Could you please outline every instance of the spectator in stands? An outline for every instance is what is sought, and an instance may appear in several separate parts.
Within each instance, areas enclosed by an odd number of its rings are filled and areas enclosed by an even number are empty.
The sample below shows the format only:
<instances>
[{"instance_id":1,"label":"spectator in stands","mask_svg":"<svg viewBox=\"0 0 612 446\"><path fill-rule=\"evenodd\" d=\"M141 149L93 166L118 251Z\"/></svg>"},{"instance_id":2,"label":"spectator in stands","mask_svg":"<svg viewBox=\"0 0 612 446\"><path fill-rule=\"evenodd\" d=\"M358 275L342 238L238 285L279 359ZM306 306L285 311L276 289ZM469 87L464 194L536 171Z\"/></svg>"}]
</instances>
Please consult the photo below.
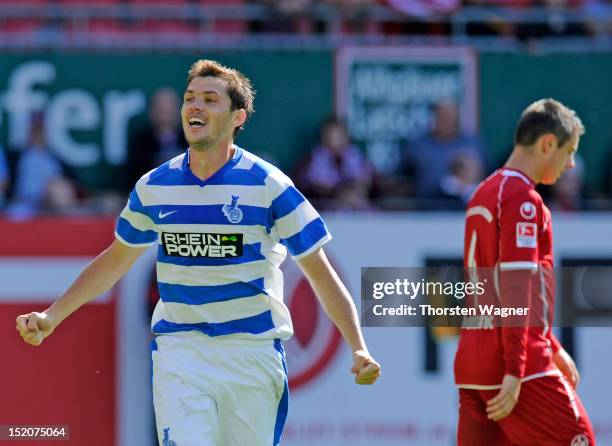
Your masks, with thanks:
<instances>
[{"instance_id":1,"label":"spectator in stands","mask_svg":"<svg viewBox=\"0 0 612 446\"><path fill-rule=\"evenodd\" d=\"M466 27L467 34L472 35L481 35L507 37L514 37L517 33L517 25L505 19L502 15L493 13L483 16L480 20L468 23ZM535 6L536 0L464 0L464 6L484 8L489 7L501 7L511 9L524 9Z\"/></svg>"},{"instance_id":2,"label":"spectator in stands","mask_svg":"<svg viewBox=\"0 0 612 446\"><path fill-rule=\"evenodd\" d=\"M128 146L127 179L128 184L132 185L144 174L155 167L176 156L181 154L186 150L187 146L180 123L180 111L178 94L172 89L165 87L157 90L152 97L149 109L149 121L135 133Z\"/></svg>"},{"instance_id":3,"label":"spectator in stands","mask_svg":"<svg viewBox=\"0 0 612 446\"><path fill-rule=\"evenodd\" d=\"M468 135L461 133L459 122L459 110L457 104L452 101L442 101L435 106L433 129L430 135L408 143L404 150L402 172L411 176L415 179L414 190L415 198L425 201L435 198L439 195L439 188L444 178L451 175L452 164L459 155L471 156L479 159L482 165L486 166L485 157L486 150L480 138L476 135Z\"/></svg>"},{"instance_id":4,"label":"spectator in stands","mask_svg":"<svg viewBox=\"0 0 612 446\"><path fill-rule=\"evenodd\" d=\"M368 35L376 35L382 33L382 28L379 22L370 19L373 8L377 2L373 0L322 0L321 3L327 5L335 10L335 14L340 20L335 21L334 29L327 31L333 34Z\"/></svg>"},{"instance_id":5,"label":"spectator in stands","mask_svg":"<svg viewBox=\"0 0 612 446\"><path fill-rule=\"evenodd\" d=\"M3 148L0 145L0 210L4 207L5 202L9 184L9 175L8 164L5 157Z\"/></svg>"},{"instance_id":6,"label":"spectator in stands","mask_svg":"<svg viewBox=\"0 0 612 446\"><path fill-rule=\"evenodd\" d=\"M251 24L251 28L253 32L293 34L291 33L306 34L311 33L316 30L310 12L312 4L311 0L263 0L262 3L268 7L265 19L256 21Z\"/></svg>"},{"instance_id":7,"label":"spectator in stands","mask_svg":"<svg viewBox=\"0 0 612 446\"><path fill-rule=\"evenodd\" d=\"M374 210L370 200L370 186L360 181L354 182L351 181L340 184L334 194L334 198L325 206L326 210L332 210L337 212L366 211L370 211Z\"/></svg>"},{"instance_id":8,"label":"spectator in stands","mask_svg":"<svg viewBox=\"0 0 612 446\"><path fill-rule=\"evenodd\" d=\"M612 206L612 147L610 147L607 153L607 160L604 160L603 185L603 191L605 198L609 201L609 205Z\"/></svg>"},{"instance_id":9,"label":"spectator in stands","mask_svg":"<svg viewBox=\"0 0 612 446\"><path fill-rule=\"evenodd\" d=\"M438 186L436 197L440 199L440 206L445 209L460 210L464 209L472 194L479 183L484 177L484 167L480 158L472 153L460 153L451 161L449 173L442 178Z\"/></svg>"},{"instance_id":10,"label":"spectator in stands","mask_svg":"<svg viewBox=\"0 0 612 446\"><path fill-rule=\"evenodd\" d=\"M587 34L587 29L584 23L566 20L567 15L581 6L583 0L539 0L535 5L544 7L546 10L545 16L542 22L524 23L517 27L516 33L518 38L524 40L537 39L547 37L581 36Z\"/></svg>"},{"instance_id":11,"label":"spectator in stands","mask_svg":"<svg viewBox=\"0 0 612 446\"><path fill-rule=\"evenodd\" d=\"M383 3L398 11L410 16L425 18L443 14L450 14L458 10L461 6L461 0L383 0Z\"/></svg>"},{"instance_id":12,"label":"spectator in stands","mask_svg":"<svg viewBox=\"0 0 612 446\"><path fill-rule=\"evenodd\" d=\"M584 0L583 12L594 17L605 17L612 9L612 0ZM592 37L605 38L612 35L612 22L609 20L598 21L590 20L586 20L585 26Z\"/></svg>"},{"instance_id":13,"label":"spectator in stands","mask_svg":"<svg viewBox=\"0 0 612 446\"><path fill-rule=\"evenodd\" d=\"M321 129L319 145L299 164L295 174L296 182L301 191L313 201L317 201L325 208L335 208L366 209L370 208L369 197L374 181L374 169L359 149L350 142L345 124L338 117L331 116L324 121Z\"/></svg>"},{"instance_id":14,"label":"spectator in stands","mask_svg":"<svg viewBox=\"0 0 612 446\"><path fill-rule=\"evenodd\" d=\"M44 115L38 112L33 115L30 133L30 143L22 152L17 163L15 179L15 187L13 200L8 209L9 215L14 218L29 218L41 213L70 213L76 208L76 189L59 160L50 151L46 138L44 123Z\"/></svg>"}]
</instances>

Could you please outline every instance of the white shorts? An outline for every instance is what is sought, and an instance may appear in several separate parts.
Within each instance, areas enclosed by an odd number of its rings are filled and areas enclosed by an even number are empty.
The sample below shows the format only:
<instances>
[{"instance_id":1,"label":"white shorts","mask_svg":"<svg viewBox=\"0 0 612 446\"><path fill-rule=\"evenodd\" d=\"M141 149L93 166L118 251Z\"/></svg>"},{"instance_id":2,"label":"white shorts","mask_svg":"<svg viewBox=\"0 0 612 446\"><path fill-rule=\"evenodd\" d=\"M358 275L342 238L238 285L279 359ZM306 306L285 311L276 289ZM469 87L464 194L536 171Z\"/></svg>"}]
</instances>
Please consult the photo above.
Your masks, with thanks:
<instances>
[{"instance_id":1,"label":"white shorts","mask_svg":"<svg viewBox=\"0 0 612 446\"><path fill-rule=\"evenodd\" d=\"M193 332L157 336L152 346L153 378L153 395L158 437L160 446L274 446L279 444L288 409L288 391L285 355L280 341L255 341L212 338Z\"/></svg>"}]
</instances>

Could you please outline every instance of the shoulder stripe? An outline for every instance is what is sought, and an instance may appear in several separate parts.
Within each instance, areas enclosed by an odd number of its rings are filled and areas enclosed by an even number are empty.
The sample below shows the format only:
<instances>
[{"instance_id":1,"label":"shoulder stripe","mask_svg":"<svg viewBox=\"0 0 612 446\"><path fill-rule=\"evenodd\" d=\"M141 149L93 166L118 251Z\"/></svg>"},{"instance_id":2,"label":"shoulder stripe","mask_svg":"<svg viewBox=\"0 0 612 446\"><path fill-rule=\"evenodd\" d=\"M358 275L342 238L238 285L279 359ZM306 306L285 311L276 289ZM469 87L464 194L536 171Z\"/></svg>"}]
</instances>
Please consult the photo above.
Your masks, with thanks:
<instances>
[{"instance_id":1,"label":"shoulder stripe","mask_svg":"<svg viewBox=\"0 0 612 446\"><path fill-rule=\"evenodd\" d=\"M143 243L138 243L138 244L127 242L116 230L115 233L115 238L121 243L127 246L137 248L141 248L154 245L157 242Z\"/></svg>"},{"instance_id":2,"label":"shoulder stripe","mask_svg":"<svg viewBox=\"0 0 612 446\"><path fill-rule=\"evenodd\" d=\"M291 256L293 260L299 260L309 255L315 251L323 246L332 239L332 235L328 233L309 248L299 254Z\"/></svg>"},{"instance_id":3,"label":"shoulder stripe","mask_svg":"<svg viewBox=\"0 0 612 446\"><path fill-rule=\"evenodd\" d=\"M488 223L491 223L493 219L493 215L492 214L486 207L482 206L473 206L475 207L470 207L467 211L466 217L469 217L479 215L485 218Z\"/></svg>"},{"instance_id":4,"label":"shoulder stripe","mask_svg":"<svg viewBox=\"0 0 612 446\"><path fill-rule=\"evenodd\" d=\"M150 230L154 230L155 225L151 219L146 215L142 213L133 211L127 206L121 211L120 217L128 221L130 225L139 230L143 231Z\"/></svg>"},{"instance_id":5,"label":"shoulder stripe","mask_svg":"<svg viewBox=\"0 0 612 446\"><path fill-rule=\"evenodd\" d=\"M514 177L519 178L523 181L528 185L531 186L532 184L524 175L519 172L512 170L502 170L502 175L505 177Z\"/></svg>"},{"instance_id":6,"label":"shoulder stripe","mask_svg":"<svg viewBox=\"0 0 612 446\"><path fill-rule=\"evenodd\" d=\"M245 170L251 170L255 162L255 160L246 154L248 153L243 151L243 155L242 156L238 162L234 167L234 169Z\"/></svg>"},{"instance_id":7,"label":"shoulder stripe","mask_svg":"<svg viewBox=\"0 0 612 446\"><path fill-rule=\"evenodd\" d=\"M177 156L169 161L168 166L169 164L169 169L179 169L181 168L184 161L185 153L181 154L182 155Z\"/></svg>"},{"instance_id":8,"label":"shoulder stripe","mask_svg":"<svg viewBox=\"0 0 612 446\"><path fill-rule=\"evenodd\" d=\"M250 170L251 173L261 181L265 182L266 179L270 173L270 170L260 165L260 163L256 162L255 162Z\"/></svg>"},{"instance_id":9,"label":"shoulder stripe","mask_svg":"<svg viewBox=\"0 0 612 446\"><path fill-rule=\"evenodd\" d=\"M288 177L280 170L276 169L269 172L269 175L266 177L265 182L269 192L269 196L272 202L273 201L286 191L287 187L294 187L292 180Z\"/></svg>"},{"instance_id":10,"label":"shoulder stripe","mask_svg":"<svg viewBox=\"0 0 612 446\"><path fill-rule=\"evenodd\" d=\"M285 239L281 239L281 241L288 249L288 250L293 257L299 257L312 248L324 239L326 241L330 239L328 231L322 219L317 217L316 219L307 224L301 231Z\"/></svg>"},{"instance_id":11,"label":"shoulder stripe","mask_svg":"<svg viewBox=\"0 0 612 446\"><path fill-rule=\"evenodd\" d=\"M303 195L293 186L289 186L276 198L272 201L271 206L273 214L273 218L276 220L282 218L296 209L305 199Z\"/></svg>"},{"instance_id":12,"label":"shoulder stripe","mask_svg":"<svg viewBox=\"0 0 612 446\"><path fill-rule=\"evenodd\" d=\"M121 241L125 241L128 245L150 245L158 241L158 235L156 231L146 230L147 231L142 231L132 226L129 221L122 217L119 217L117 223L116 232L120 237Z\"/></svg>"},{"instance_id":13,"label":"shoulder stripe","mask_svg":"<svg viewBox=\"0 0 612 446\"><path fill-rule=\"evenodd\" d=\"M281 238L287 238L303 230L306 225L320 217L312 205L307 200L303 200L296 208L281 218L278 218L273 222Z\"/></svg>"},{"instance_id":14,"label":"shoulder stripe","mask_svg":"<svg viewBox=\"0 0 612 446\"><path fill-rule=\"evenodd\" d=\"M128 202L128 206L131 211L142 214L147 215L141 201L136 189L134 189L130 194Z\"/></svg>"}]
</instances>

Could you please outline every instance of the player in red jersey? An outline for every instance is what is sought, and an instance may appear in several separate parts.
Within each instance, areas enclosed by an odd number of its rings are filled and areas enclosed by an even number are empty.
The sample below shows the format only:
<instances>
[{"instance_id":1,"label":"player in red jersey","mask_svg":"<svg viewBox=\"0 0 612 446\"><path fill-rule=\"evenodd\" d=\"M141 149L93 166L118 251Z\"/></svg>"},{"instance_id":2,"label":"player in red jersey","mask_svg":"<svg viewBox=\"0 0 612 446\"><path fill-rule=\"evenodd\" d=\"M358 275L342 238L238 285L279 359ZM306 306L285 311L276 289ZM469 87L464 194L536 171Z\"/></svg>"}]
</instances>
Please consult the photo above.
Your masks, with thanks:
<instances>
[{"instance_id":1,"label":"player in red jersey","mask_svg":"<svg viewBox=\"0 0 612 446\"><path fill-rule=\"evenodd\" d=\"M573 360L561 346L551 331L554 296L552 230L551 215L535 188L537 184L554 184L565 170L574 167L574 155L584 128L574 111L552 99L543 99L532 104L522 113L515 132L514 150L503 168L497 170L480 184L469 202L466 217L464 266L472 271L490 267L496 282L501 305L524 301L536 316L513 326L493 324L491 319L469 324L464 323L455 360L455 379L460 398L458 440L459 446L544 446L548 445L593 446L595 441L590 421L575 391L579 376Z\"/></svg>"}]
</instances>

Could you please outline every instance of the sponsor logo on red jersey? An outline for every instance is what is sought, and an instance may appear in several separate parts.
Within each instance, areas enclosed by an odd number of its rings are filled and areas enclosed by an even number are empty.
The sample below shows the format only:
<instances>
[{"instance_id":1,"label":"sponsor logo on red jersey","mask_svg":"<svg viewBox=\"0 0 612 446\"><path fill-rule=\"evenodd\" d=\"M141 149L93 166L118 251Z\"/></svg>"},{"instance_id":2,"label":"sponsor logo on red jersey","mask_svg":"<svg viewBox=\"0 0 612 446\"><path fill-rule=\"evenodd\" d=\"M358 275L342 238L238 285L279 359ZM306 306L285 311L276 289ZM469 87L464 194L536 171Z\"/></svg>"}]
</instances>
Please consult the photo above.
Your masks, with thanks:
<instances>
[{"instance_id":1,"label":"sponsor logo on red jersey","mask_svg":"<svg viewBox=\"0 0 612 446\"><path fill-rule=\"evenodd\" d=\"M536 215L536 206L532 203L528 201L524 202L523 202L519 209L519 213L524 219L529 220L533 219Z\"/></svg>"},{"instance_id":2,"label":"sponsor logo on red jersey","mask_svg":"<svg viewBox=\"0 0 612 446\"><path fill-rule=\"evenodd\" d=\"M577 435L573 438L570 446L589 446L589 438L582 434L578 434L580 435Z\"/></svg>"},{"instance_id":3,"label":"sponsor logo on red jersey","mask_svg":"<svg viewBox=\"0 0 612 446\"><path fill-rule=\"evenodd\" d=\"M520 248L537 248L537 227L536 223L518 222L516 228L516 246Z\"/></svg>"}]
</instances>

